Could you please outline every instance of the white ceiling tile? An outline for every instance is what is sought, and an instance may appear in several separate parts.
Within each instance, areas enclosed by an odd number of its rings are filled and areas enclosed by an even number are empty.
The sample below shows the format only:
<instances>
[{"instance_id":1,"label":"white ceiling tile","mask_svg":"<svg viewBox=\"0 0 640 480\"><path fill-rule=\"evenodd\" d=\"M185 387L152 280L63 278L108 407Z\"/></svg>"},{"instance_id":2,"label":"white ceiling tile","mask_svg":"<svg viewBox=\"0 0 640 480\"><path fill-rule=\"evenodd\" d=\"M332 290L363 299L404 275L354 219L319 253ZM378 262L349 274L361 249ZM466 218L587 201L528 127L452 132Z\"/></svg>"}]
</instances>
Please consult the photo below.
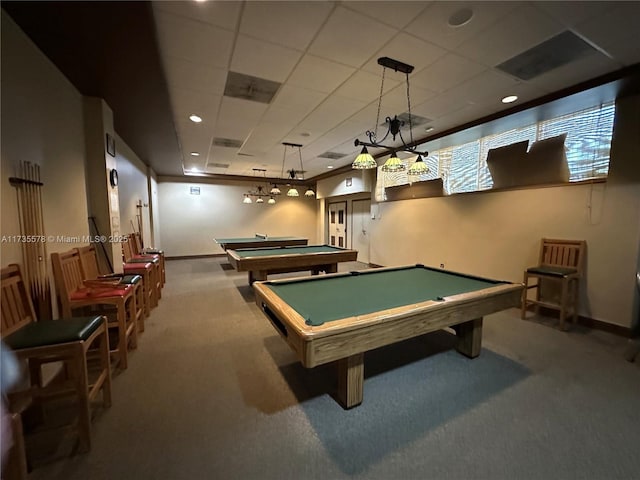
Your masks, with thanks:
<instances>
[{"instance_id":1,"label":"white ceiling tile","mask_svg":"<svg viewBox=\"0 0 640 480\"><path fill-rule=\"evenodd\" d=\"M333 93L338 96L350 98L367 102L373 101L379 97L381 85L381 75L377 75L363 71L359 71L352 76L341 86ZM398 81L393 79L385 79L384 88L383 93L389 91L398 85Z\"/></svg>"},{"instance_id":2,"label":"white ceiling tile","mask_svg":"<svg viewBox=\"0 0 640 480\"><path fill-rule=\"evenodd\" d=\"M262 154L275 146L281 144L282 140L290 130L290 127L282 124L262 122L252 130L247 139L240 150L240 152L249 154L258 155Z\"/></svg>"},{"instance_id":3,"label":"white ceiling tile","mask_svg":"<svg viewBox=\"0 0 640 480\"><path fill-rule=\"evenodd\" d=\"M207 1L203 2L189 1L162 1L153 1L153 8L156 15L161 12L171 14L179 17L183 17L231 30L235 30L238 21L242 3L240 2L226 1L222 2L218 1Z\"/></svg>"},{"instance_id":4,"label":"white ceiling tile","mask_svg":"<svg viewBox=\"0 0 640 480\"><path fill-rule=\"evenodd\" d=\"M417 16L431 2L427 1L345 1L341 4L348 8L370 17L395 28L403 28Z\"/></svg>"},{"instance_id":5,"label":"white ceiling tile","mask_svg":"<svg viewBox=\"0 0 640 480\"><path fill-rule=\"evenodd\" d=\"M303 50L305 50L331 12L334 7L333 2L317 1L298 1L292 2L270 1L261 1L259 2L246 2L240 26L240 32L247 35L274 43Z\"/></svg>"},{"instance_id":6,"label":"white ceiling tile","mask_svg":"<svg viewBox=\"0 0 640 480\"><path fill-rule=\"evenodd\" d=\"M519 2L459 2L448 1L444 2L434 2L405 29L405 31L446 49L453 50L459 45L481 32L504 16L519 4ZM467 24L459 27L452 27L447 23L452 14L469 7L473 12L473 16Z\"/></svg>"},{"instance_id":7,"label":"white ceiling tile","mask_svg":"<svg viewBox=\"0 0 640 480\"><path fill-rule=\"evenodd\" d=\"M408 111L408 106L407 90L406 85L407 84L398 86L383 96L382 103L382 114L385 116L390 116L392 117ZM432 91L418 87L416 87L410 84L410 89L409 93L412 107L425 102L434 97L436 93Z\"/></svg>"},{"instance_id":8,"label":"white ceiling tile","mask_svg":"<svg viewBox=\"0 0 640 480\"><path fill-rule=\"evenodd\" d=\"M207 125L211 126L215 124L222 96L218 95L206 95L195 91L172 87L170 87L169 92L175 118L180 122L186 121L191 114L195 114L201 117L203 121L199 124L190 123L197 125Z\"/></svg>"},{"instance_id":9,"label":"white ceiling tile","mask_svg":"<svg viewBox=\"0 0 640 480\"><path fill-rule=\"evenodd\" d=\"M543 10L553 18L568 27L574 26L582 22L592 19L598 18L607 11L616 7L620 2L605 1L537 1L532 4L537 8Z\"/></svg>"},{"instance_id":10,"label":"white ceiling tile","mask_svg":"<svg viewBox=\"0 0 640 480\"><path fill-rule=\"evenodd\" d=\"M301 56L300 52L296 50L272 44L251 38L244 35L240 35L237 40L231 63L231 70L240 73L278 82L283 82L289 75Z\"/></svg>"},{"instance_id":11,"label":"white ceiling tile","mask_svg":"<svg viewBox=\"0 0 640 480\"><path fill-rule=\"evenodd\" d=\"M490 66L495 66L545 41L564 30L564 26L539 10L527 4L522 3L520 7L512 11L497 24L495 24L462 44L457 49L458 53L477 62Z\"/></svg>"},{"instance_id":12,"label":"white ceiling tile","mask_svg":"<svg viewBox=\"0 0 640 480\"><path fill-rule=\"evenodd\" d=\"M594 54L558 68L544 74L536 78L536 86L547 91L552 92L570 86L575 85L598 76L617 69L621 67L621 65L605 56L600 54Z\"/></svg>"},{"instance_id":13,"label":"white ceiling tile","mask_svg":"<svg viewBox=\"0 0 640 480\"><path fill-rule=\"evenodd\" d=\"M510 76L494 70L487 70L451 90L459 99L471 104L494 104L499 103L504 96L508 95L519 82Z\"/></svg>"},{"instance_id":14,"label":"white ceiling tile","mask_svg":"<svg viewBox=\"0 0 640 480\"><path fill-rule=\"evenodd\" d=\"M616 52L624 52L625 62L634 61L640 61L640 42L638 38L640 30L640 1L632 2L615 2L616 7L575 25L574 31L593 44L600 48L616 60ZM629 46L635 46L636 55L629 55Z\"/></svg>"},{"instance_id":15,"label":"white ceiling tile","mask_svg":"<svg viewBox=\"0 0 640 480\"><path fill-rule=\"evenodd\" d=\"M289 129L293 129L296 124L300 123L309 112L304 112L299 109L292 109L271 105L266 112L262 119L262 122L277 123L288 126Z\"/></svg>"},{"instance_id":16,"label":"white ceiling tile","mask_svg":"<svg viewBox=\"0 0 640 480\"><path fill-rule=\"evenodd\" d=\"M159 44L163 55L176 57L211 67L227 68L230 60L234 36L233 32L185 18L160 12L156 16L156 23Z\"/></svg>"},{"instance_id":17,"label":"white ceiling tile","mask_svg":"<svg viewBox=\"0 0 640 480\"><path fill-rule=\"evenodd\" d=\"M357 70L354 68L343 65L312 55L305 55L296 67L287 81L287 85L301 87L320 92L329 93L333 91Z\"/></svg>"},{"instance_id":18,"label":"white ceiling tile","mask_svg":"<svg viewBox=\"0 0 640 480\"><path fill-rule=\"evenodd\" d=\"M228 97L224 96L220 108L220 118L223 123L242 122L254 125L258 122L268 107L268 105L262 103L241 99Z\"/></svg>"},{"instance_id":19,"label":"white ceiling tile","mask_svg":"<svg viewBox=\"0 0 640 480\"><path fill-rule=\"evenodd\" d=\"M325 25L310 46L308 51L313 54L348 65L359 67L395 35L398 31L379 22L342 7L338 7L334 11Z\"/></svg>"},{"instance_id":20,"label":"white ceiling tile","mask_svg":"<svg viewBox=\"0 0 640 480\"><path fill-rule=\"evenodd\" d=\"M488 67L469 60L453 53L450 53L437 60L429 66L411 75L410 78L411 85L426 88L432 91L439 92L443 92L452 88L460 84L486 70Z\"/></svg>"},{"instance_id":21,"label":"white ceiling tile","mask_svg":"<svg viewBox=\"0 0 640 480\"><path fill-rule=\"evenodd\" d=\"M460 97L452 90L449 91L431 99L412 108L412 112L416 114L427 118L434 119L444 116L467 106L468 102Z\"/></svg>"},{"instance_id":22,"label":"white ceiling tile","mask_svg":"<svg viewBox=\"0 0 640 480\"><path fill-rule=\"evenodd\" d=\"M326 132L328 124L335 125L348 118L366 106L365 102L358 101L341 97L330 97L318 107L300 124L299 129L308 131L317 137L320 134Z\"/></svg>"},{"instance_id":23,"label":"white ceiling tile","mask_svg":"<svg viewBox=\"0 0 640 480\"><path fill-rule=\"evenodd\" d=\"M285 84L280 88L267 113L269 116L269 111L273 108L297 112L305 116L318 106L321 102L327 98L327 94L292 86Z\"/></svg>"},{"instance_id":24,"label":"white ceiling tile","mask_svg":"<svg viewBox=\"0 0 640 480\"><path fill-rule=\"evenodd\" d=\"M195 63L190 62L181 58L166 56L163 59L168 86L177 88L191 90L195 92L206 94L215 94L222 95L224 91L227 74L227 70L222 68L214 68Z\"/></svg>"}]
</instances>

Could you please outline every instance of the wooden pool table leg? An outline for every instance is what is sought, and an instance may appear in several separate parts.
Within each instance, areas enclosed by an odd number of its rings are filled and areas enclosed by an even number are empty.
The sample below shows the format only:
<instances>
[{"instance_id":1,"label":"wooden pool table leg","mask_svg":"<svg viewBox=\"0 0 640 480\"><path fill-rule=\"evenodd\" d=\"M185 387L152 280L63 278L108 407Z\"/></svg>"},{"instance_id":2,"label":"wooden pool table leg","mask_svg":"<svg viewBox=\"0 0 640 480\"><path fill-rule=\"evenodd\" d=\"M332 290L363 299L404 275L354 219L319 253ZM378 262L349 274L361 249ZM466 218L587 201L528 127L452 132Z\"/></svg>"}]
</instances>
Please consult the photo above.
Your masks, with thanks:
<instances>
[{"instance_id":1,"label":"wooden pool table leg","mask_svg":"<svg viewBox=\"0 0 640 480\"><path fill-rule=\"evenodd\" d=\"M266 281L268 272L265 270L261 270L259 271L249 271L248 276L250 286L251 285L256 281Z\"/></svg>"},{"instance_id":2,"label":"wooden pool table leg","mask_svg":"<svg viewBox=\"0 0 640 480\"><path fill-rule=\"evenodd\" d=\"M481 348L483 319L481 317L455 326L456 333L458 338L458 342L456 348L458 352L470 358L475 358L480 354Z\"/></svg>"},{"instance_id":3,"label":"wooden pool table leg","mask_svg":"<svg viewBox=\"0 0 640 480\"><path fill-rule=\"evenodd\" d=\"M359 353L337 361L338 369L338 386L337 399L340 404L346 409L354 407L362 403L363 397L364 365L364 353Z\"/></svg>"}]
</instances>

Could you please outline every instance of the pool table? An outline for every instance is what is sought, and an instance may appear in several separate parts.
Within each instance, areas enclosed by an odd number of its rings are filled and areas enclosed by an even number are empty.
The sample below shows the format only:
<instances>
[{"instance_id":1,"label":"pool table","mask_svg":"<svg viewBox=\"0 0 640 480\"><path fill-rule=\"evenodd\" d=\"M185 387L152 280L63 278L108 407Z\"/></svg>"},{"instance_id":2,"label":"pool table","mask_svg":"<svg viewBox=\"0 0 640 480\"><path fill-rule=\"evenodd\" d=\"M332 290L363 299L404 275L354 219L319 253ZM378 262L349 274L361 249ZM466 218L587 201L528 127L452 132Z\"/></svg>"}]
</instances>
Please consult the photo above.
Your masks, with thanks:
<instances>
[{"instance_id":1,"label":"pool table","mask_svg":"<svg viewBox=\"0 0 640 480\"><path fill-rule=\"evenodd\" d=\"M254 283L254 292L257 305L292 349L304 367L310 368L334 361L338 367L338 384L337 399L344 408L356 407L363 401L364 352L447 327L453 327L458 338L456 350L472 359L478 356L481 348L483 316L506 309L519 306L523 285L473 276L419 265L379 268L311 277L280 280Z\"/></svg>"},{"instance_id":2,"label":"pool table","mask_svg":"<svg viewBox=\"0 0 640 480\"><path fill-rule=\"evenodd\" d=\"M214 241L220 245L225 251L229 249L256 248L265 247L289 246L296 245L308 245L308 239L300 237L269 237L266 235L256 234L256 237L224 238L215 238Z\"/></svg>"},{"instance_id":3,"label":"pool table","mask_svg":"<svg viewBox=\"0 0 640 480\"><path fill-rule=\"evenodd\" d=\"M356 261L358 251L326 245L305 245L303 246L291 246L268 248L240 249L227 249L227 255L229 262L238 271L248 271L249 283L267 280L267 274L303 271L310 270L314 276L321 271L328 273L336 273L338 262Z\"/></svg>"}]
</instances>

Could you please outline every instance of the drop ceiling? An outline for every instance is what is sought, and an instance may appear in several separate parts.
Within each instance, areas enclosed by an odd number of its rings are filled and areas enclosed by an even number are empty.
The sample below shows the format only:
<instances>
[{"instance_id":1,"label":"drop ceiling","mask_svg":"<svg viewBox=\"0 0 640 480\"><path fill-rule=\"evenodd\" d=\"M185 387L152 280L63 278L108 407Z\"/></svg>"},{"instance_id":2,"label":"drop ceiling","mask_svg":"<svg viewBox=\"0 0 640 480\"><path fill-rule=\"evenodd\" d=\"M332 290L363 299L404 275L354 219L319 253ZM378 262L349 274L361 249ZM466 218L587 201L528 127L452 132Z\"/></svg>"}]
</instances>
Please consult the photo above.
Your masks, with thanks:
<instances>
[{"instance_id":1,"label":"drop ceiling","mask_svg":"<svg viewBox=\"0 0 640 480\"><path fill-rule=\"evenodd\" d=\"M298 151L281 146L283 142L300 144L307 179L350 165L358 151L354 139L366 140L365 132L375 128L383 69L376 63L379 57L390 57L416 67L409 76L411 113L422 118L410 132L403 128L404 139L428 139L484 119L495 118L594 79L635 69L640 61L637 33L640 29L640 2L495 2L347 1L339 2L204 1L158 2L3 2L3 7L83 93L103 96L114 111L115 127L121 137L160 175L182 175L194 171L211 175L255 176L256 171L269 178L279 178L291 168L300 169ZM406 75L386 69L380 118L408 113ZM613 100L619 89L607 88L596 95L580 95L586 101ZM516 104L502 104L502 97L518 94ZM188 119L194 113L204 120L197 124Z\"/></svg>"}]
</instances>

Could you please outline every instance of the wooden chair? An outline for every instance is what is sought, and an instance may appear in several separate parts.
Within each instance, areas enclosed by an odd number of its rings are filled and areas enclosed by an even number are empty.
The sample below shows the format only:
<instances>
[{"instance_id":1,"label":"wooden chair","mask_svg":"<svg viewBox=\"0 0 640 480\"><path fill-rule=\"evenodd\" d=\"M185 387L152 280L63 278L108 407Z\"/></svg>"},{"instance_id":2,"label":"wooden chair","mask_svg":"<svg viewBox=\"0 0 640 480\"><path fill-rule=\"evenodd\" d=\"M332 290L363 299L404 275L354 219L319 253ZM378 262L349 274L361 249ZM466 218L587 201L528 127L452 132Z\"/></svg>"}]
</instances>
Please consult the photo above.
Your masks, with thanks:
<instances>
[{"instance_id":1,"label":"wooden chair","mask_svg":"<svg viewBox=\"0 0 640 480\"><path fill-rule=\"evenodd\" d=\"M132 240L128 237L122 242L123 258L125 271L133 269L132 264L152 264L153 268L152 267L151 279L156 290L155 294L158 301L161 297L162 281L161 264L160 260L157 256L147 255L139 255L135 254Z\"/></svg>"},{"instance_id":2,"label":"wooden chair","mask_svg":"<svg viewBox=\"0 0 640 480\"><path fill-rule=\"evenodd\" d=\"M159 258L160 262L161 276L161 281L163 286L166 282L165 259L164 251L158 249L150 248L145 248L143 245L140 233L129 234L130 241L132 246L132 250L134 254L145 255L150 255Z\"/></svg>"},{"instance_id":3,"label":"wooden chair","mask_svg":"<svg viewBox=\"0 0 640 480\"><path fill-rule=\"evenodd\" d=\"M140 321L138 328L139 332L144 332L144 317L150 316L151 300L148 292L151 288L149 279L137 274L130 275L118 273L111 273L104 275L100 275L97 259L95 245L89 245L84 247L76 248L78 253L85 283L89 280L108 282L112 282L117 279L119 285L134 285L136 289L136 305L138 310L142 309L137 316Z\"/></svg>"},{"instance_id":4,"label":"wooden chair","mask_svg":"<svg viewBox=\"0 0 640 480\"><path fill-rule=\"evenodd\" d=\"M119 368L126 369L128 365L127 354L129 344L133 348L137 348L137 335L140 310L137 309L135 291L135 287L131 285L118 285L116 281L109 285L99 282L84 281L78 251L74 249L67 252L51 254L54 276L60 311L65 316L72 316L73 310L84 309L88 307L91 311L95 310L107 316L109 330L117 332L117 341L110 341L110 352L117 359Z\"/></svg>"},{"instance_id":5,"label":"wooden chair","mask_svg":"<svg viewBox=\"0 0 640 480\"><path fill-rule=\"evenodd\" d=\"M111 406L111 379L106 318L101 315L37 322L32 302L24 283L19 265L13 264L1 270L2 294L2 340L13 350L17 357L27 362L30 374L28 387L13 392L8 396L11 412L18 413L27 407L26 398L38 400L69 394L78 398L75 402L78 414L77 431L82 451L87 451L91 448L90 428L90 405L102 391L102 403L106 409ZM44 385L41 366L53 362L63 362L65 378L60 381L56 380Z\"/></svg>"},{"instance_id":6,"label":"wooden chair","mask_svg":"<svg viewBox=\"0 0 640 480\"><path fill-rule=\"evenodd\" d=\"M579 281L581 277L586 249L586 242L579 240L565 240L542 238L538 266L528 268L524 273L524 282L525 288L523 291L521 316L524 320L528 305L534 305L537 312L539 306L559 310L559 325L562 330L566 329L565 320L571 310L573 322L577 323L579 292ZM544 282L554 282L560 284L560 292L557 302L542 298L541 290ZM536 289L535 300L529 299L527 293L529 289ZM534 279L538 280L533 286L528 283Z\"/></svg>"}]
</instances>

